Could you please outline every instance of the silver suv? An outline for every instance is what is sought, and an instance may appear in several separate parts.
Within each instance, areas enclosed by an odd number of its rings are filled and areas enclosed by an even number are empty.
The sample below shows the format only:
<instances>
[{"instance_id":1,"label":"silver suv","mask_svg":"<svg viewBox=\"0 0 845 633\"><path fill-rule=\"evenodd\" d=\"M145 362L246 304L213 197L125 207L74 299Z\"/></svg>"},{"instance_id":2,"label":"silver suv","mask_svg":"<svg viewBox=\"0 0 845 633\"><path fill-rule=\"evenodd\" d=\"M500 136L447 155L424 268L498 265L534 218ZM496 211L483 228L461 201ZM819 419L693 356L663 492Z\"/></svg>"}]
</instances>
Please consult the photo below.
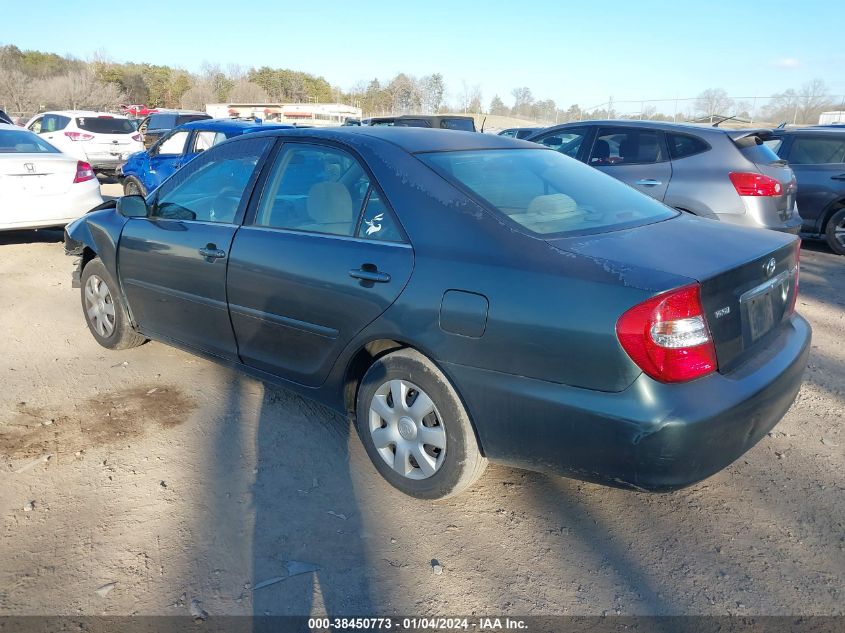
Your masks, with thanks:
<instances>
[{"instance_id":1,"label":"silver suv","mask_svg":"<svg viewBox=\"0 0 845 633\"><path fill-rule=\"evenodd\" d=\"M645 121L608 120L570 123L545 129L526 139L545 145L588 164L679 210L699 216L737 224L798 233L802 223L796 204L796 180L791 168L763 143L772 137L772 131L765 129L732 130L695 125Z\"/></svg>"}]
</instances>

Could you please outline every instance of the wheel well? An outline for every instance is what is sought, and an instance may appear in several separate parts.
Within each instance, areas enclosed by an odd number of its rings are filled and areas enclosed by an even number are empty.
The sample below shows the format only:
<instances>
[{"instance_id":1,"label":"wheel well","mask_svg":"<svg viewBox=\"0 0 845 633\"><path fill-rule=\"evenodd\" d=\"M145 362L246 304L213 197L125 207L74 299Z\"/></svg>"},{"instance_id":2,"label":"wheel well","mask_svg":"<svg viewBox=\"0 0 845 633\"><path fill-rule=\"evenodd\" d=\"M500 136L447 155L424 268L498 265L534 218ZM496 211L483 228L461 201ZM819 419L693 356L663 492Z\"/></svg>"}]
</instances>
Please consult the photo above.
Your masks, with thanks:
<instances>
[{"instance_id":1,"label":"wheel well","mask_svg":"<svg viewBox=\"0 0 845 633\"><path fill-rule=\"evenodd\" d=\"M396 350L410 347L406 344L392 339L377 339L366 344L355 354L349 363L346 372L344 382L344 403L346 410L354 415L356 398L359 385L365 374L370 367L379 357Z\"/></svg>"},{"instance_id":2,"label":"wheel well","mask_svg":"<svg viewBox=\"0 0 845 633\"><path fill-rule=\"evenodd\" d=\"M80 273L88 263L92 260L97 257L97 254L90 248L86 246L82 252L81 264L79 269Z\"/></svg>"},{"instance_id":3,"label":"wheel well","mask_svg":"<svg viewBox=\"0 0 845 633\"><path fill-rule=\"evenodd\" d=\"M845 207L845 198L843 198L830 203L825 212L823 221L820 227L820 233L823 237L826 231L828 222L837 211Z\"/></svg>"}]
</instances>

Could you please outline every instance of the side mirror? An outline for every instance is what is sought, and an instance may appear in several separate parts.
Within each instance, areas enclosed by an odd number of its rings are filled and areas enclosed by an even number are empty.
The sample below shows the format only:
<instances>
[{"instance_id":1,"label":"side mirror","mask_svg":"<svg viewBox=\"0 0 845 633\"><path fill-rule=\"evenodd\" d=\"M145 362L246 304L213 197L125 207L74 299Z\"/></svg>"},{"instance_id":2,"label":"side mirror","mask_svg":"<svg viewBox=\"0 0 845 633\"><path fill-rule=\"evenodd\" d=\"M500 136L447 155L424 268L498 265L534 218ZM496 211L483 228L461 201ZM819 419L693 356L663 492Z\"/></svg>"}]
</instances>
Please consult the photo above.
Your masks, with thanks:
<instances>
[{"instance_id":1,"label":"side mirror","mask_svg":"<svg viewBox=\"0 0 845 633\"><path fill-rule=\"evenodd\" d=\"M128 195L117 199L116 205L116 209L118 213L127 218L138 217L147 217L148 213L148 208L145 199L139 195Z\"/></svg>"}]
</instances>

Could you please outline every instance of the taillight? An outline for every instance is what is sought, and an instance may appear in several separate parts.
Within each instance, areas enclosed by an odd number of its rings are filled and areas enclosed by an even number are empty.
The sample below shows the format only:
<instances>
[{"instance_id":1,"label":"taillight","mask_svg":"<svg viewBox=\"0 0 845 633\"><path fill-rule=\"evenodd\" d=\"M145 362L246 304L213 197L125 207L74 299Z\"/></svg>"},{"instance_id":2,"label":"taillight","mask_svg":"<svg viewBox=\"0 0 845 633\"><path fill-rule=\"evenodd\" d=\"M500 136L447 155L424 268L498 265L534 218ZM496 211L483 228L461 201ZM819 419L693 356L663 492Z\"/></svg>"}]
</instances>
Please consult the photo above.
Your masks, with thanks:
<instances>
[{"instance_id":1,"label":"taillight","mask_svg":"<svg viewBox=\"0 0 845 633\"><path fill-rule=\"evenodd\" d=\"M64 135L73 141L86 141L94 139L94 136L90 134L79 132L74 132L64 132Z\"/></svg>"},{"instance_id":2,"label":"taillight","mask_svg":"<svg viewBox=\"0 0 845 633\"><path fill-rule=\"evenodd\" d=\"M94 179L95 175L93 170L90 164L82 161L77 162L76 172L73 183L82 183Z\"/></svg>"},{"instance_id":3,"label":"taillight","mask_svg":"<svg viewBox=\"0 0 845 633\"><path fill-rule=\"evenodd\" d=\"M781 183L777 180L773 178L759 173L739 172L730 172L729 177L737 192L741 196L779 196L784 192Z\"/></svg>"},{"instance_id":4,"label":"taillight","mask_svg":"<svg viewBox=\"0 0 845 633\"><path fill-rule=\"evenodd\" d=\"M800 259L801 239L799 238L796 244L795 265L793 269L793 284L794 286L791 300L787 310L787 314L790 315L795 312L799 288L800 264Z\"/></svg>"},{"instance_id":5,"label":"taillight","mask_svg":"<svg viewBox=\"0 0 845 633\"><path fill-rule=\"evenodd\" d=\"M141 134L137 133L131 136L132 140L136 141L137 142L141 142L142 140Z\"/></svg>"},{"instance_id":6,"label":"taillight","mask_svg":"<svg viewBox=\"0 0 845 633\"><path fill-rule=\"evenodd\" d=\"M628 310L618 320L616 326L617 335L622 346L631 358L647 375L661 382L680 382L692 380L711 373L717 369L716 353L700 300L700 286L696 283L655 296Z\"/></svg>"}]
</instances>

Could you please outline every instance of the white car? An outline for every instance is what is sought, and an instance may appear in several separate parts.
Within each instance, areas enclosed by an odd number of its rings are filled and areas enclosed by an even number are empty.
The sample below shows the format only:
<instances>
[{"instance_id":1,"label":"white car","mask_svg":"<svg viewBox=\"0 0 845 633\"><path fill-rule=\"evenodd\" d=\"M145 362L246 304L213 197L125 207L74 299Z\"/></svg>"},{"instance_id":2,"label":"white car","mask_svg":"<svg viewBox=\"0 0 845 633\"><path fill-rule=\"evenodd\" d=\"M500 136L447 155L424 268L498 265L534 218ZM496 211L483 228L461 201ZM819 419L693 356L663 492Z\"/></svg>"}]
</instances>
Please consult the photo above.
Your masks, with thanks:
<instances>
[{"instance_id":1,"label":"white car","mask_svg":"<svg viewBox=\"0 0 845 633\"><path fill-rule=\"evenodd\" d=\"M45 139L64 153L88 163L97 171L114 171L125 162L128 156L132 153L144 150L141 136L132 121L125 116L93 111L52 111L36 115L24 127Z\"/></svg>"},{"instance_id":2,"label":"white car","mask_svg":"<svg viewBox=\"0 0 845 633\"><path fill-rule=\"evenodd\" d=\"M0 123L0 230L27 229L66 225L103 202L100 192L99 183L89 163L61 153L58 149L35 134L16 126Z\"/></svg>"}]
</instances>

